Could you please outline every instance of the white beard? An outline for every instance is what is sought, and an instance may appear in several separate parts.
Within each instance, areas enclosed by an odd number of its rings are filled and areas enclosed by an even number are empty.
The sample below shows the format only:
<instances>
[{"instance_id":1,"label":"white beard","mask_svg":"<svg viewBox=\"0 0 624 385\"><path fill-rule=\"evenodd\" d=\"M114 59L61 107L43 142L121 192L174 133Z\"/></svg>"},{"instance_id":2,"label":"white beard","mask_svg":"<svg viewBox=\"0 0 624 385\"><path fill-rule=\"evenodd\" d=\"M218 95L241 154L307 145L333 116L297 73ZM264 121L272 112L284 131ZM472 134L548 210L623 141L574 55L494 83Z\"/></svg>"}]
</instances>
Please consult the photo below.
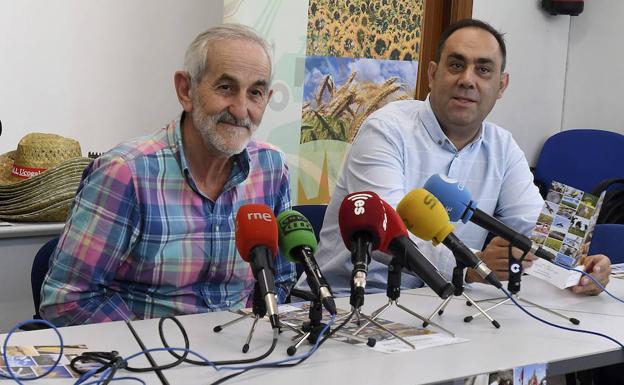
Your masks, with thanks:
<instances>
[{"instance_id":1,"label":"white beard","mask_svg":"<svg viewBox=\"0 0 624 385\"><path fill-rule=\"evenodd\" d=\"M220 112L213 115L207 114L203 108L200 96L195 93L192 98L193 107L193 111L191 115L193 122L206 146L214 148L220 153L229 157L241 153L246 147L251 139L252 133L256 131L257 126L252 123L249 117L242 119L238 119L233 116L226 110ZM220 122L225 122L239 126L238 128L232 127L225 130L217 131L217 124ZM239 128L246 127L247 129Z\"/></svg>"}]
</instances>

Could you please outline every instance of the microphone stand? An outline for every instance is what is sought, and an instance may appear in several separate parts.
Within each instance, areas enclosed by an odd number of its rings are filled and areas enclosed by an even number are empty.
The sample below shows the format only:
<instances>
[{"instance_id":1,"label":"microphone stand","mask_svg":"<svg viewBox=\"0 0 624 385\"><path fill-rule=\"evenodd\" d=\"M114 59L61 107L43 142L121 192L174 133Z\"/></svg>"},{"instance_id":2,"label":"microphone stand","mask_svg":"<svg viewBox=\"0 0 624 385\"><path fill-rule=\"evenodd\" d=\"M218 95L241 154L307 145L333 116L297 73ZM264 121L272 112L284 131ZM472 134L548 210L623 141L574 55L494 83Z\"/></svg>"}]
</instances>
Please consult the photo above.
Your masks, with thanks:
<instances>
[{"instance_id":1,"label":"microphone stand","mask_svg":"<svg viewBox=\"0 0 624 385\"><path fill-rule=\"evenodd\" d=\"M394 256L388 265L388 270L387 289L386 293L388 298L388 303L379 308L371 313L371 318L375 319L387 310L390 306L395 305L400 309L423 321L423 325L430 324L438 328L454 337L454 333L439 325L427 319L415 312L400 304L399 305L398 299L401 293L401 274L403 266L399 262L397 258ZM359 333L371 323L367 322L352 334L356 335ZM414 345L407 343L412 347Z\"/></svg>"},{"instance_id":2,"label":"microphone stand","mask_svg":"<svg viewBox=\"0 0 624 385\"><path fill-rule=\"evenodd\" d=\"M456 260L456 265L453 270L452 283L455 287L454 296L462 296L466 299L469 306L474 305L479 310L479 314L483 314L492 324L495 328L500 328L500 323L491 317L487 312L488 309L484 310L469 296L464 292L463 280L465 265L458 260ZM423 324L424 328L430 323L432 318L436 315L442 315L446 307L452 298L450 295L436 308ZM468 317L464 318L464 322L469 322Z\"/></svg>"},{"instance_id":3,"label":"microphone stand","mask_svg":"<svg viewBox=\"0 0 624 385\"><path fill-rule=\"evenodd\" d=\"M515 299L565 319L575 325L581 324L578 319L545 307L520 297L521 277L523 273L522 262L527 253L526 252L521 256L520 261L514 258L511 252L511 246L508 256L508 265L509 273L508 290ZM510 298L505 296L479 300L475 302L492 301L499 301L485 310L486 312L510 301ZM481 314L476 312L473 316L468 316L463 320L466 322L470 322ZM468 303L466 304L470 306L472 304Z\"/></svg>"},{"instance_id":4,"label":"microphone stand","mask_svg":"<svg viewBox=\"0 0 624 385\"><path fill-rule=\"evenodd\" d=\"M354 332L355 333L348 334L348 338L352 338L357 339L362 338L357 335L365 326L371 323L379 329L388 333L399 340L403 342L409 346L413 349L416 347L408 341L403 338L384 326L378 322L372 317L368 316L361 312L359 307L352 306L352 311L345 316L355 315L357 320L357 325L360 325L362 319L368 321L364 326Z\"/></svg>"},{"instance_id":5,"label":"microphone stand","mask_svg":"<svg viewBox=\"0 0 624 385\"><path fill-rule=\"evenodd\" d=\"M237 318L224 324L215 326L212 330L217 333L228 327L248 318L253 317L253 322L242 349L242 353L247 353L249 349L249 345L256 327L258 320L264 317L267 311L264 299L260 297L260 291L258 281L256 281L253 289L252 306L252 313L248 314L244 314Z\"/></svg>"},{"instance_id":6,"label":"microphone stand","mask_svg":"<svg viewBox=\"0 0 624 385\"><path fill-rule=\"evenodd\" d=\"M356 287L352 281L351 288L351 297L350 295L351 312L340 318L342 319L351 316L356 316L356 325L360 326L363 319L369 322L365 325L357 330L353 333L349 334L349 338L359 338L357 335L364 327L371 323L379 329L388 333L397 339L405 343L413 349L415 349L414 345L400 336L390 330L375 320L376 317L371 317L364 314L360 310L364 302L364 287Z\"/></svg>"},{"instance_id":7,"label":"microphone stand","mask_svg":"<svg viewBox=\"0 0 624 385\"><path fill-rule=\"evenodd\" d=\"M307 340L311 344L315 343L326 324L322 322L322 317L323 307L320 299L313 294L302 290L292 289L290 294L310 301L309 314L309 321L304 321L300 330L293 327L284 322L281 323L288 328L299 334L292 339L297 341L287 349L287 354L291 356L295 355L302 343ZM346 333L335 331L336 334L342 337L351 338L366 344L370 347L374 347L376 342L375 338L364 338Z\"/></svg>"}]
</instances>

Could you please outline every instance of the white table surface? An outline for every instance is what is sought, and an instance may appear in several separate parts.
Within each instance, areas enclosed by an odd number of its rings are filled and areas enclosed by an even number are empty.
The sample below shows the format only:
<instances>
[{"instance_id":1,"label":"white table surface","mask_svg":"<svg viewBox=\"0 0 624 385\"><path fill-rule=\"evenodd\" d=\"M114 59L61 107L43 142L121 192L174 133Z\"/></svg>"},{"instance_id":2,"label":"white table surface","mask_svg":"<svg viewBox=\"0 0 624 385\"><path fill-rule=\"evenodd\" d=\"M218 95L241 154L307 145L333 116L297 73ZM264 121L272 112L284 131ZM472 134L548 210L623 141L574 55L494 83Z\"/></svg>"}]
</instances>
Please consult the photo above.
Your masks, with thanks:
<instances>
[{"instance_id":1,"label":"white table surface","mask_svg":"<svg viewBox=\"0 0 624 385\"><path fill-rule=\"evenodd\" d=\"M624 361L624 352L615 344L600 337L560 330L540 323L523 313L513 305L503 305L490 313L503 325L497 330L484 318L478 318L470 323L463 322L463 318L474 313L474 308L466 306L463 299L453 299L443 315L435 320L459 337L468 338L469 342L403 353L387 354L330 340L312 357L298 367L285 369L265 369L253 370L226 382L234 384L250 383L277 384L295 383L300 384L420 384L440 382L450 383L467 376L536 363L549 363L547 374L551 375ZM211 331L215 325L235 319L236 315L226 312L178 317L189 333L192 348L214 360L245 358L262 354L270 344L272 334L267 321L258 325L249 353L241 354L241 348L252 321L243 321L218 333ZM550 304L580 319L582 323L577 327L602 332L624 342L624 306L603 294L596 297L577 296L530 277L523 280L523 295L537 302L533 296L539 296L542 304ZM138 351L138 346L123 322L60 328L67 344L86 343L91 350L117 350L125 356ZM208 384L231 372L202 367L184 365L164 372L171 384ZM426 288L404 292L399 300L401 304L425 316L430 314L442 301ZM58 344L55 334L49 330L31 332L22 332L12 336L11 345ZM161 347L157 332L157 320L134 321L134 326L148 347ZM384 314L384 318L419 326L421 321L393 306ZM280 335L278 346L270 360L284 359L293 333L286 331ZM363 310L366 314L387 302L385 294L367 296ZM482 285L473 285L466 290L475 300L497 293ZM570 323L530 307L534 312L552 322L573 327ZM616 282L609 287L620 297L624 297L624 285ZM149 384L159 384L158 379L152 373L140 376ZM40 380L36 383L69 384L69 380ZM173 346L176 341L176 333L172 327L167 333ZM157 353L156 357L161 362L169 360L169 355ZM338 300L339 306L347 308L348 298ZM141 365L146 362L133 360L130 364ZM305 343L298 353L308 350Z\"/></svg>"}]
</instances>

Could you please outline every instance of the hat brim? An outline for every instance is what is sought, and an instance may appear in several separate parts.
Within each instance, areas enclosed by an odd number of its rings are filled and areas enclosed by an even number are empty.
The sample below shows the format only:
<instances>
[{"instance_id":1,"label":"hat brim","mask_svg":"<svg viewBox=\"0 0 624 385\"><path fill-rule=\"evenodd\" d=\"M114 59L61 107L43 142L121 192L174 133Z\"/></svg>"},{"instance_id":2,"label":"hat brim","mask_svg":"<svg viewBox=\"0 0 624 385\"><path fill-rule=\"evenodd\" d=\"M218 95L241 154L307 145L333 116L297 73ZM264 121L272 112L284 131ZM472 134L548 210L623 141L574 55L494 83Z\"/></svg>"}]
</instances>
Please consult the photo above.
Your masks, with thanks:
<instances>
[{"instance_id":1,"label":"hat brim","mask_svg":"<svg viewBox=\"0 0 624 385\"><path fill-rule=\"evenodd\" d=\"M3 185L0 180L0 219L7 221L26 222L48 222L65 221L71 205L73 201L84 170L92 159L79 157L67 160L52 168L40 174L29 179ZM5 154L0 157L0 166L9 162L10 157Z\"/></svg>"},{"instance_id":2,"label":"hat brim","mask_svg":"<svg viewBox=\"0 0 624 385\"><path fill-rule=\"evenodd\" d=\"M50 193L46 195L37 197L29 197L27 200L19 201L9 205L0 205L0 215L7 215L20 214L37 211L45 208L57 202L73 198L75 197L76 192L74 188L68 188Z\"/></svg>"},{"instance_id":3,"label":"hat brim","mask_svg":"<svg viewBox=\"0 0 624 385\"><path fill-rule=\"evenodd\" d=\"M11 203L16 200L17 201L24 200L26 196L32 196L49 192L64 187L68 184L74 183L77 188L76 181L80 181L83 172L89 161L76 160L75 162L68 162L61 165L57 168L47 171L28 180L23 181L17 184L5 186L0 186L0 204L5 203Z\"/></svg>"},{"instance_id":4,"label":"hat brim","mask_svg":"<svg viewBox=\"0 0 624 385\"><path fill-rule=\"evenodd\" d=\"M45 179L51 176L54 172L74 165L83 167L83 169L88 165L91 160L90 158L79 157L68 159L34 177L27 179L19 179L11 174L11 170L13 166L13 158L15 151L14 151L0 155L0 191L4 191L16 189L22 189L32 184L35 184L42 179Z\"/></svg>"},{"instance_id":5,"label":"hat brim","mask_svg":"<svg viewBox=\"0 0 624 385\"><path fill-rule=\"evenodd\" d=\"M27 213L17 214L0 214L0 220L19 222L64 222L67 218L68 213L74 199L72 196L71 198L53 204L46 208Z\"/></svg>"}]
</instances>

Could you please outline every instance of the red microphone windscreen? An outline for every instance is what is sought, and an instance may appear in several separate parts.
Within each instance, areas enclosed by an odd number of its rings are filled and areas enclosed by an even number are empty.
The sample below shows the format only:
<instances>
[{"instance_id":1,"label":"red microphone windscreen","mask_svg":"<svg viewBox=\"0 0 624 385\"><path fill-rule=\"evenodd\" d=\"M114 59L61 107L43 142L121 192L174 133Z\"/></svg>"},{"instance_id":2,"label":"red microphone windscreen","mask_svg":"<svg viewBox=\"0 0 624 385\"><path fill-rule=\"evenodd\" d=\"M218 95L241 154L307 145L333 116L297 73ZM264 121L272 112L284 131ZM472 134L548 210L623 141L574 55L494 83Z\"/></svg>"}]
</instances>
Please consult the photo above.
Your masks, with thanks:
<instances>
[{"instance_id":1,"label":"red microphone windscreen","mask_svg":"<svg viewBox=\"0 0 624 385\"><path fill-rule=\"evenodd\" d=\"M340 207L339 216L339 226L342 238L348 250L351 248L351 244L354 234L361 232L368 233L372 241L372 249L377 249L385 237L386 231L386 215L382 201L376 193L368 191L352 193L344 198Z\"/></svg>"},{"instance_id":2,"label":"red microphone windscreen","mask_svg":"<svg viewBox=\"0 0 624 385\"><path fill-rule=\"evenodd\" d=\"M386 202L382 200L387 218L387 229L385 238L378 249L383 252L389 253L388 247L391 241L396 238L402 236L409 237L407 229L401 218L394 208Z\"/></svg>"},{"instance_id":3,"label":"red microphone windscreen","mask_svg":"<svg viewBox=\"0 0 624 385\"><path fill-rule=\"evenodd\" d=\"M236 226L235 237L237 250L241 256L245 261L249 262L250 254L251 250L257 246L265 246L272 251L273 256L277 255L278 243L278 233L277 222L274 214L270 208L263 204L247 204L240 207L236 216Z\"/></svg>"}]
</instances>

